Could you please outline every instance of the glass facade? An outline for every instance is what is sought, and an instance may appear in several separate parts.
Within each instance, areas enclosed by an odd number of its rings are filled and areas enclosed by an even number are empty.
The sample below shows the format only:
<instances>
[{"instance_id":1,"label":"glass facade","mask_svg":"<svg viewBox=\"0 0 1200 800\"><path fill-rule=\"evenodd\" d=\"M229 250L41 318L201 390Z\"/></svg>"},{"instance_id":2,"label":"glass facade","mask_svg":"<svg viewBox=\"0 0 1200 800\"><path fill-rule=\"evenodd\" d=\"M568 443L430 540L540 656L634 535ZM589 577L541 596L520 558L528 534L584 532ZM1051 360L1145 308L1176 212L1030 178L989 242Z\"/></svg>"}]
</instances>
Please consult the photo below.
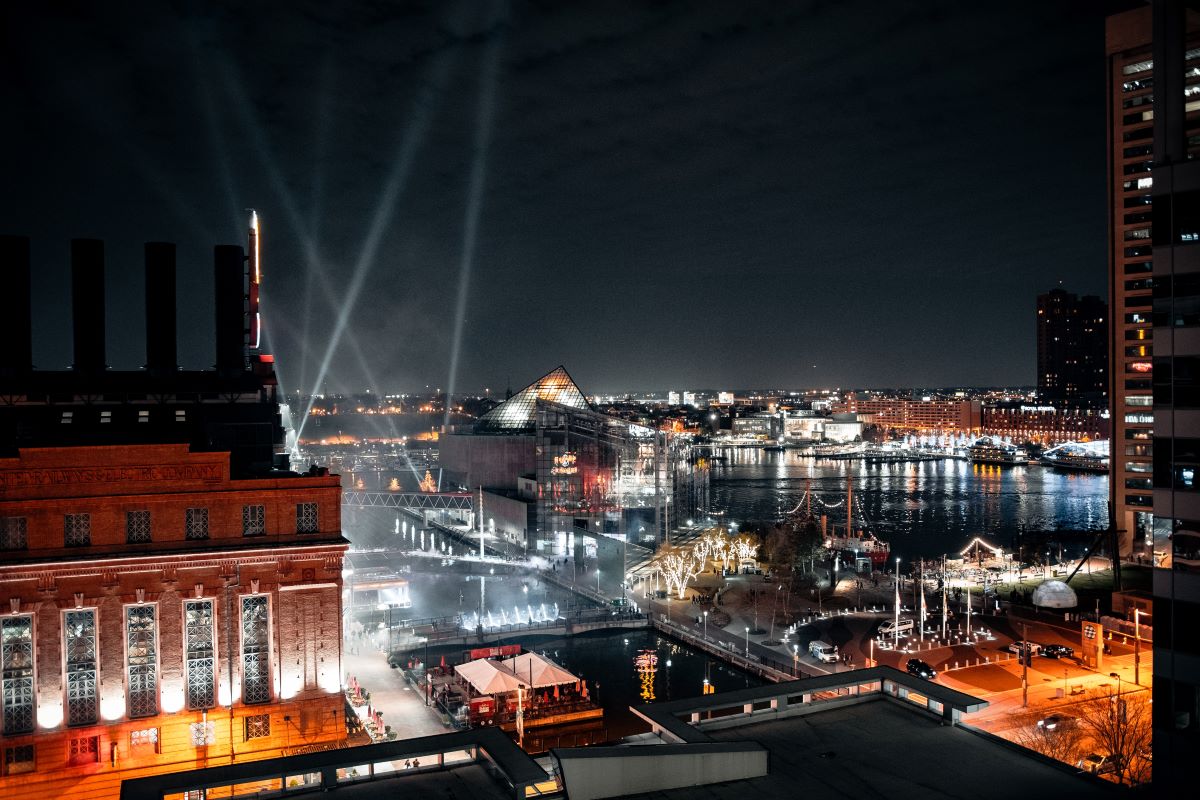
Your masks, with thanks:
<instances>
[{"instance_id":1,"label":"glass facade","mask_svg":"<svg viewBox=\"0 0 1200 800\"><path fill-rule=\"evenodd\" d=\"M271 677L269 647L269 608L267 595L252 595L241 597L242 669L243 676L242 697L246 704L264 703L271 701Z\"/></svg>"},{"instance_id":2,"label":"glass facade","mask_svg":"<svg viewBox=\"0 0 1200 800\"><path fill-rule=\"evenodd\" d=\"M126 535L127 543L146 543L151 542L151 514L149 510L127 511L126 518Z\"/></svg>"},{"instance_id":3,"label":"glass facade","mask_svg":"<svg viewBox=\"0 0 1200 800\"><path fill-rule=\"evenodd\" d=\"M156 606L151 605L126 606L126 649L129 716L133 718L152 716L158 713Z\"/></svg>"},{"instance_id":4,"label":"glass facade","mask_svg":"<svg viewBox=\"0 0 1200 800\"><path fill-rule=\"evenodd\" d=\"M184 605L184 634L186 689L186 707L191 710L209 709L215 705L215 653L213 631L213 600L189 600Z\"/></svg>"},{"instance_id":5,"label":"glass facade","mask_svg":"<svg viewBox=\"0 0 1200 800\"><path fill-rule=\"evenodd\" d=\"M96 609L79 609L64 612L64 646L66 671L67 725L78 725L95 724L98 720Z\"/></svg>"},{"instance_id":6,"label":"glass facade","mask_svg":"<svg viewBox=\"0 0 1200 800\"><path fill-rule=\"evenodd\" d=\"M34 729L33 643L33 620L31 615L17 615L0 618L0 666L2 670L3 734L29 733Z\"/></svg>"}]
</instances>

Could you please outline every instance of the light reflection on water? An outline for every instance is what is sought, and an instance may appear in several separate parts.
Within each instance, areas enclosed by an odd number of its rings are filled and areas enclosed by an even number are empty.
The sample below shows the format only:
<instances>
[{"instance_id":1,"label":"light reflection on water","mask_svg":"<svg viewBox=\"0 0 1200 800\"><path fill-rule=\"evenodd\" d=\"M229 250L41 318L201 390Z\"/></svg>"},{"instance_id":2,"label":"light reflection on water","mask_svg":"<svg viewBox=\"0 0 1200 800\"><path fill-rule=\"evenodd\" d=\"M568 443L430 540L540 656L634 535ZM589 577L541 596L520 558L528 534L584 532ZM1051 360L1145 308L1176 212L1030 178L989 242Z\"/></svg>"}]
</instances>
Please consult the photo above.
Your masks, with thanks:
<instances>
[{"instance_id":1,"label":"light reflection on water","mask_svg":"<svg viewBox=\"0 0 1200 800\"><path fill-rule=\"evenodd\" d=\"M797 506L810 483L815 497L837 506L846 498L847 475L853 477L858 523L864 513L898 555L931 557L961 548L975 535L986 534L1003 546L1009 546L1018 530L1101 529L1107 525L1108 479L1106 475L1062 472L1041 466L1001 467L946 460L873 465L860 461L833 461L801 456L797 451L769 452L749 448L721 450L728 460L712 464L711 507L725 510L728 520L773 519ZM844 505L827 511L831 522L844 527L846 516ZM813 503L814 513L819 513L820 502Z\"/></svg>"}]
</instances>

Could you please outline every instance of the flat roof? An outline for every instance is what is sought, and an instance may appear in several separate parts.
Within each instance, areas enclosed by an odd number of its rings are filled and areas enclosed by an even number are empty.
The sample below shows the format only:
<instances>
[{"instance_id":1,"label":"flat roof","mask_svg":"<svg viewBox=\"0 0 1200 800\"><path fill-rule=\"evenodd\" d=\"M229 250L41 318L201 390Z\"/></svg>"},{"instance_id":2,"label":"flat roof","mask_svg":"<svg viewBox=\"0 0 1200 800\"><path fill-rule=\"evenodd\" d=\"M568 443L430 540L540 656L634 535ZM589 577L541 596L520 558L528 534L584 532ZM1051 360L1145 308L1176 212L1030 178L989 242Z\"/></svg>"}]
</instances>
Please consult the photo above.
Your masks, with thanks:
<instances>
[{"instance_id":1,"label":"flat roof","mask_svg":"<svg viewBox=\"0 0 1200 800\"><path fill-rule=\"evenodd\" d=\"M1120 789L1099 779L1076 774L1071 769L963 727L943 725L936 718L905 707L899 702L881 698L860 704L831 708L805 715L705 731L714 742L755 742L769 750L770 775L758 778L626 796L684 800L701 796L715 800L768 800L809 796L826 798L885 797L893 800L959 797L973 800L1051 797L1061 800L1095 796Z\"/></svg>"}]
</instances>

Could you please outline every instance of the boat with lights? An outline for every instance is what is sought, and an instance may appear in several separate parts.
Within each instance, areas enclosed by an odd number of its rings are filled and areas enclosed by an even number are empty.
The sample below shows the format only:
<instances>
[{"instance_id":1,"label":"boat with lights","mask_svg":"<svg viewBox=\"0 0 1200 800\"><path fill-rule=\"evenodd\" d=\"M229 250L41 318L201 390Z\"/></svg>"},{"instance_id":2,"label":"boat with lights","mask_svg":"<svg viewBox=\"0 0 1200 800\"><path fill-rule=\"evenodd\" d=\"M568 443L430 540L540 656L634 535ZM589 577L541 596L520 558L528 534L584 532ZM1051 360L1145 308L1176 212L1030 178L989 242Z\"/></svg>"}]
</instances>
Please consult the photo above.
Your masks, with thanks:
<instances>
[{"instance_id":1,"label":"boat with lights","mask_svg":"<svg viewBox=\"0 0 1200 800\"><path fill-rule=\"evenodd\" d=\"M1028 463L1028 456L1025 451L1015 446L991 437L982 437L968 448L968 459L971 463L1009 466L1024 465Z\"/></svg>"}]
</instances>

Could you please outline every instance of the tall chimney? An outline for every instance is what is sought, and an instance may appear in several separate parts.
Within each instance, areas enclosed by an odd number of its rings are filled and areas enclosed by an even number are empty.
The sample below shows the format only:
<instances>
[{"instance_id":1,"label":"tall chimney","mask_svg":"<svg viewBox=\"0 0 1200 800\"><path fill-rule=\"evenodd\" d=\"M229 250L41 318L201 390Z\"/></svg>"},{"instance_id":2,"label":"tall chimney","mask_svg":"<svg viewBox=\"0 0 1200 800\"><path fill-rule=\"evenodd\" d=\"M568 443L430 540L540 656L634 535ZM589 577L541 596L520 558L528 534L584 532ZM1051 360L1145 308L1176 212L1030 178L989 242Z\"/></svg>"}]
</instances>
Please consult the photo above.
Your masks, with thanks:
<instances>
[{"instance_id":1,"label":"tall chimney","mask_svg":"<svg viewBox=\"0 0 1200 800\"><path fill-rule=\"evenodd\" d=\"M161 375L175 372L177 368L176 253L174 243L158 242L147 242L145 248L146 369L153 374Z\"/></svg>"},{"instance_id":2,"label":"tall chimney","mask_svg":"<svg viewBox=\"0 0 1200 800\"><path fill-rule=\"evenodd\" d=\"M74 239L71 243L72 281L72 305L74 352L74 371L89 373L102 373L105 369L105 303L104 280L104 241L92 239Z\"/></svg>"},{"instance_id":3,"label":"tall chimney","mask_svg":"<svg viewBox=\"0 0 1200 800\"><path fill-rule=\"evenodd\" d=\"M0 314L0 374L23 374L32 371L32 338L30 241L27 237L11 236L0 236Z\"/></svg>"},{"instance_id":4,"label":"tall chimney","mask_svg":"<svg viewBox=\"0 0 1200 800\"><path fill-rule=\"evenodd\" d=\"M246 367L244 347L245 337L244 315L245 299L245 261L243 248L239 246L221 245L214 248L215 288L216 367L219 373L226 374L244 371Z\"/></svg>"}]
</instances>

